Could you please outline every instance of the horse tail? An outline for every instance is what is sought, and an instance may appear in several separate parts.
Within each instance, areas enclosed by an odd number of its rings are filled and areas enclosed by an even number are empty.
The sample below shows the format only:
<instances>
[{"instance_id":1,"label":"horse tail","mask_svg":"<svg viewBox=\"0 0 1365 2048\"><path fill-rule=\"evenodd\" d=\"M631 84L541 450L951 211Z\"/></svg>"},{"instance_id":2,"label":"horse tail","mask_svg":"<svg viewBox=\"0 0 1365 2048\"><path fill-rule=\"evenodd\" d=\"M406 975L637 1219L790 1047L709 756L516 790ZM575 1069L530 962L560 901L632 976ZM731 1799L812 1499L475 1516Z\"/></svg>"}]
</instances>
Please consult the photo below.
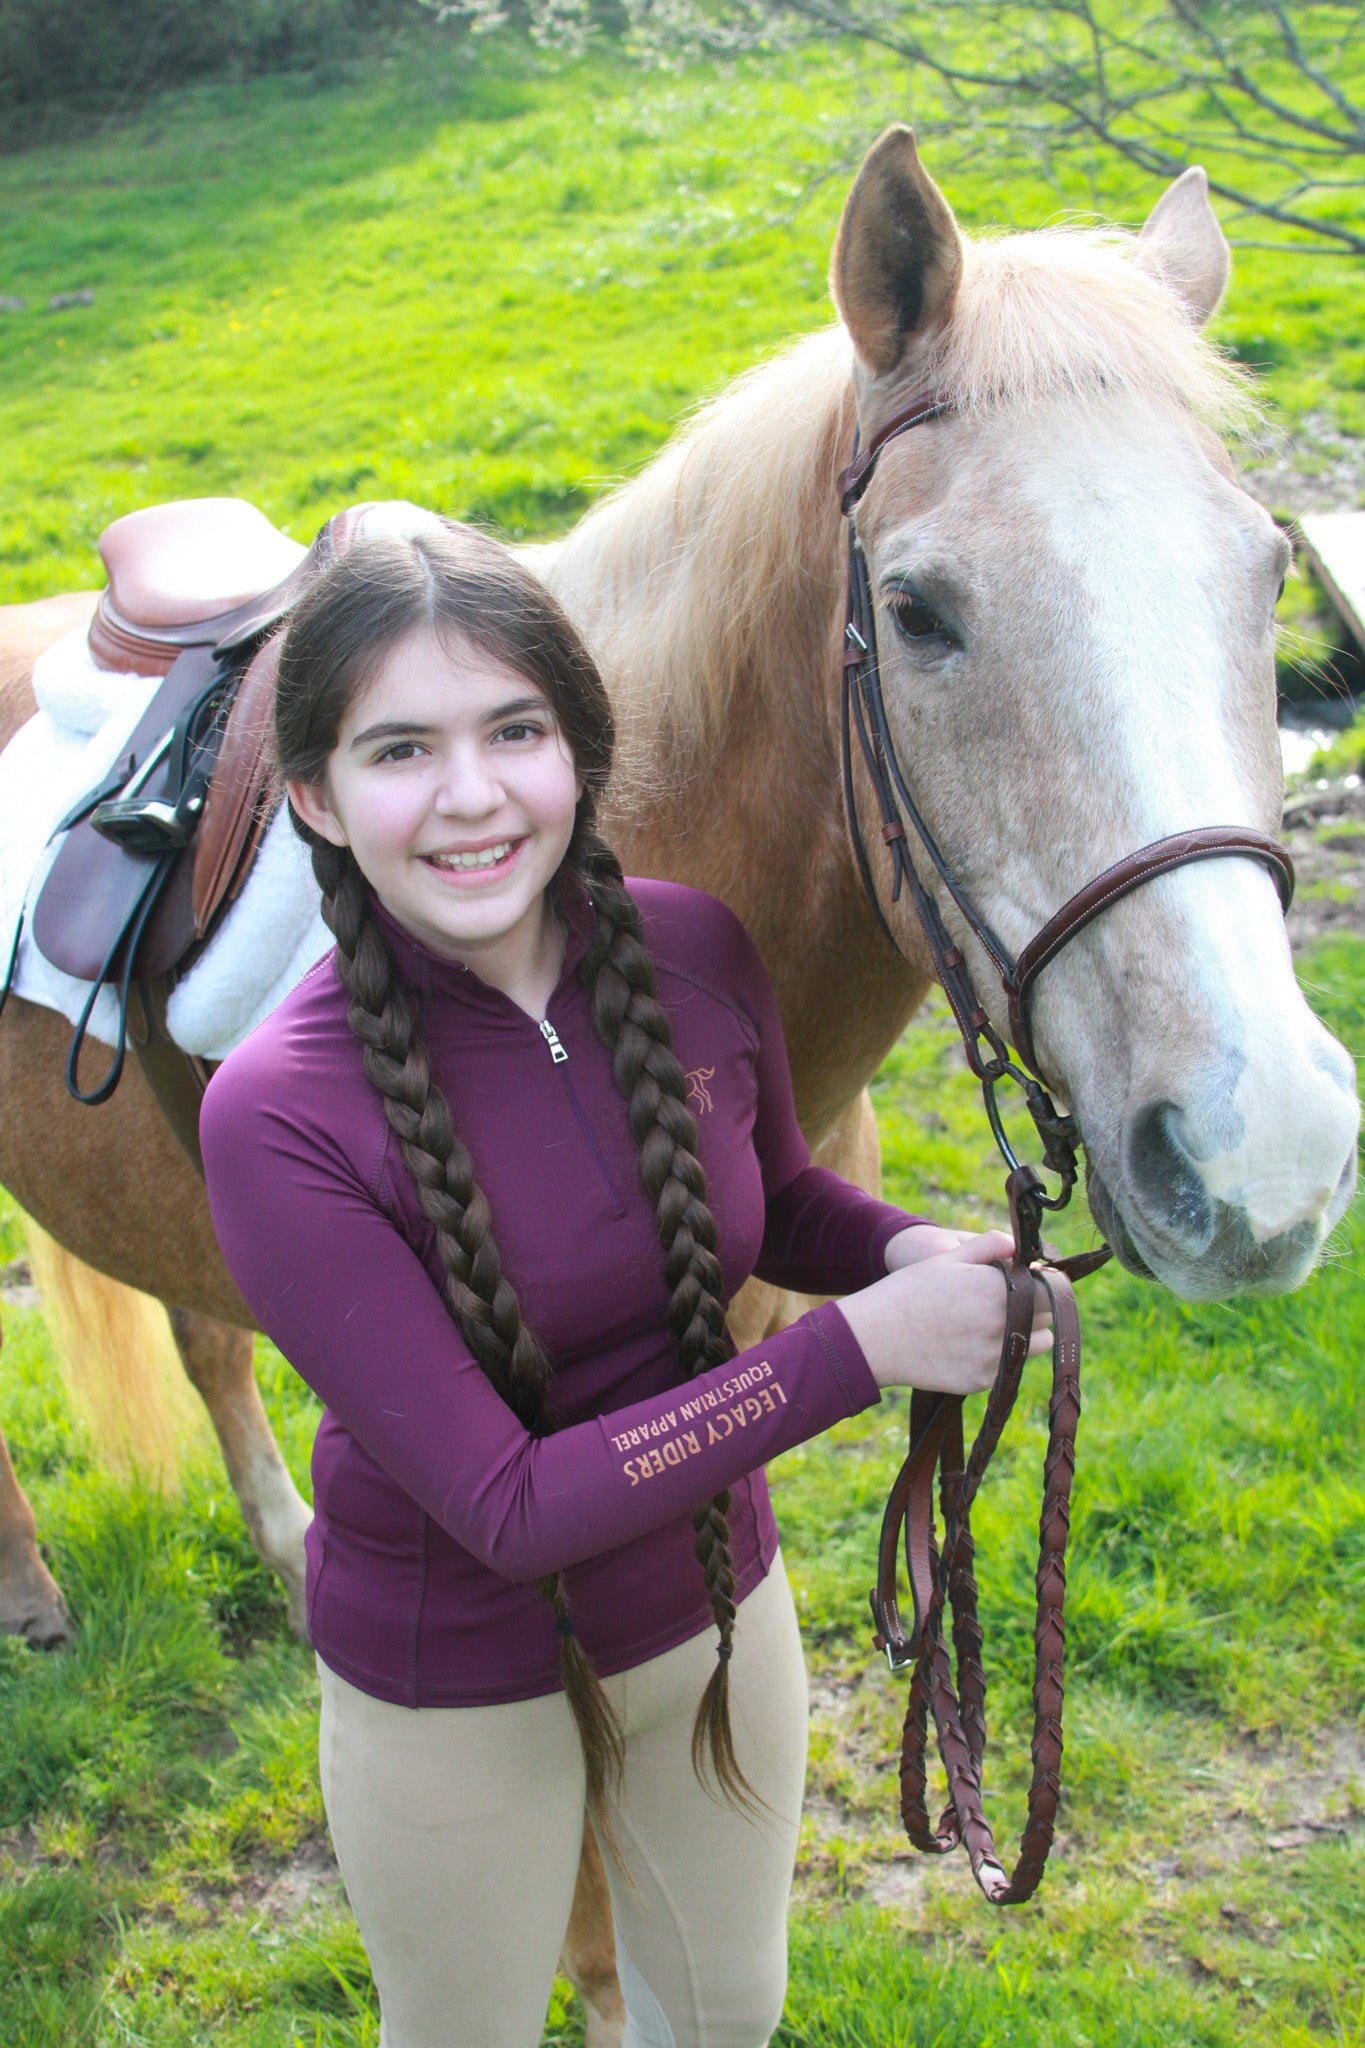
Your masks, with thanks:
<instances>
[{"instance_id":1,"label":"horse tail","mask_svg":"<svg viewBox=\"0 0 1365 2048\"><path fill-rule=\"evenodd\" d=\"M82 1263L28 1217L24 1218L31 1268L55 1351L74 1408L86 1424L99 1462L122 1475L136 1472L169 1492L179 1489L181 1451L207 1436L207 1415L184 1372L164 1307L151 1297L122 1284Z\"/></svg>"}]
</instances>

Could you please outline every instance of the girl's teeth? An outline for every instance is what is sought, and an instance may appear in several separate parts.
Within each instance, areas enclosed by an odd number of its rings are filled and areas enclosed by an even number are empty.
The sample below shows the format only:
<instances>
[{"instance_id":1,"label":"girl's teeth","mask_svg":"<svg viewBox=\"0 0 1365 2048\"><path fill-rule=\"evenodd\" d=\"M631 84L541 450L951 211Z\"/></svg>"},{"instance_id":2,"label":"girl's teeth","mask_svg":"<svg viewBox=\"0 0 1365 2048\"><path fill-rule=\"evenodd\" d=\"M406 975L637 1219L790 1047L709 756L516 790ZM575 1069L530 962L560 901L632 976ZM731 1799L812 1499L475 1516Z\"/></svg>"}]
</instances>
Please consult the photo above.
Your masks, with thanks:
<instances>
[{"instance_id":1,"label":"girl's teeth","mask_svg":"<svg viewBox=\"0 0 1365 2048\"><path fill-rule=\"evenodd\" d=\"M462 870L490 867L508 856L513 842L504 843L472 853L449 856L431 856L435 865Z\"/></svg>"}]
</instances>

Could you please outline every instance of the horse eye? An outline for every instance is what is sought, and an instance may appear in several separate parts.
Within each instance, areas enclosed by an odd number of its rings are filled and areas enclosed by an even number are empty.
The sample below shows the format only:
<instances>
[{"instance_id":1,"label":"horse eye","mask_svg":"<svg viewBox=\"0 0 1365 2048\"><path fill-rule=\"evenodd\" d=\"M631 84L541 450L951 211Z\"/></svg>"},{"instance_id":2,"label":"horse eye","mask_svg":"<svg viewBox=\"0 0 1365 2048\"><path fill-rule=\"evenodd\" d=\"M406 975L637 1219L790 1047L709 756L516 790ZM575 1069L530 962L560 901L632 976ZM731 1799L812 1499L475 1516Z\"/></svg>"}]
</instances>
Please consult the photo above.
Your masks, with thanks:
<instances>
[{"instance_id":1,"label":"horse eye","mask_svg":"<svg viewBox=\"0 0 1365 2048\"><path fill-rule=\"evenodd\" d=\"M938 637L949 639L953 637L943 621L924 600L909 591L892 599L891 608L898 630L908 639Z\"/></svg>"}]
</instances>

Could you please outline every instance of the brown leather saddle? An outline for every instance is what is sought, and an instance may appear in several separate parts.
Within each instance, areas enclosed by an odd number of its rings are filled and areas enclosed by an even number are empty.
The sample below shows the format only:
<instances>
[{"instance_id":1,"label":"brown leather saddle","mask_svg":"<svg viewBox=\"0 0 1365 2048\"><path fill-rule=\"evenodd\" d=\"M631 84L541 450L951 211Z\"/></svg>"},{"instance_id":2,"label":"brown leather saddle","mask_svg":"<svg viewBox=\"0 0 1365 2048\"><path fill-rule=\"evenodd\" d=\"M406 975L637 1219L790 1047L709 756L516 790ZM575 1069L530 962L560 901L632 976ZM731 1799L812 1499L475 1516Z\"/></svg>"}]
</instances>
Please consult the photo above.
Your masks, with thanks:
<instances>
[{"instance_id":1,"label":"brown leather saddle","mask_svg":"<svg viewBox=\"0 0 1365 2048\"><path fill-rule=\"evenodd\" d=\"M160 505L119 518L101 536L100 551L109 579L92 620L88 642L97 667L164 678L111 771L55 827L66 835L33 909L32 937L50 963L91 987L65 1067L68 1090L82 1103L105 1102L118 1084L130 1039L179 1141L199 1168L198 1109L212 1067L174 1045L164 1023L170 991L198 957L241 887L280 798L270 762L273 701L282 622L325 565L370 531L410 531L434 516L409 506L356 505L329 520L306 551L241 499L205 499ZM82 1090L77 1067L96 999L106 985L116 992L120 1024L110 1066L97 1085ZM20 943L17 932L0 1006L14 977Z\"/></svg>"}]
</instances>

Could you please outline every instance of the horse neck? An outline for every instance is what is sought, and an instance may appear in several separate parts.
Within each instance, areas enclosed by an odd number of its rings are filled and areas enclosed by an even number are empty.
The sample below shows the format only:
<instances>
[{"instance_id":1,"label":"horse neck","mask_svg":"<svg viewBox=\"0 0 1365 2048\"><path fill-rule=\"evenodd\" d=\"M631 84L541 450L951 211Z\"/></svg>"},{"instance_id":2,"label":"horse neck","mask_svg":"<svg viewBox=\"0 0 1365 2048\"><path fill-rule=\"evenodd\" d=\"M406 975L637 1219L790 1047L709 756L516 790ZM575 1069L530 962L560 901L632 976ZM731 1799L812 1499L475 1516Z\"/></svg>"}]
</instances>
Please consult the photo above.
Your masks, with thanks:
<instances>
[{"instance_id":1,"label":"horse neck","mask_svg":"<svg viewBox=\"0 0 1365 2048\"><path fill-rule=\"evenodd\" d=\"M869 1077L921 998L928 976L893 955L864 902L847 842L839 770L838 700L844 600L845 538L834 481L853 434L847 343L836 333L815 337L732 388L644 472L535 563L582 629L605 675L619 725L618 766L604 823L628 870L687 882L722 897L741 917L764 957L782 1009L799 1109L808 1134L817 1138Z\"/></svg>"}]
</instances>

